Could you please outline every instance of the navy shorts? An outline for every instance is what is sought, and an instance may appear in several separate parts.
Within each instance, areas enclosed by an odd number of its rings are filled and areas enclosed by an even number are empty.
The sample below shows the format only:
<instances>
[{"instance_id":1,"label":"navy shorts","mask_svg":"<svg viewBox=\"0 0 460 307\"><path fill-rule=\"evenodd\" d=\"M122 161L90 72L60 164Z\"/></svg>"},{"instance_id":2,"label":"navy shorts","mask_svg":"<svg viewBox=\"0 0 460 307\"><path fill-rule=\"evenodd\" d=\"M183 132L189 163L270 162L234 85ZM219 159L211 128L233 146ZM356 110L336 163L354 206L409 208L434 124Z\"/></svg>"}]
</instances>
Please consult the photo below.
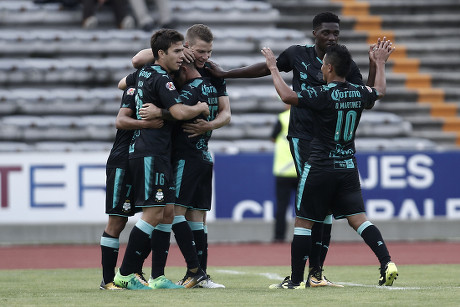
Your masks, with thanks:
<instances>
[{"instance_id":1,"label":"navy shorts","mask_svg":"<svg viewBox=\"0 0 460 307\"><path fill-rule=\"evenodd\" d=\"M134 194L135 206L141 208L145 207L164 206L167 204L174 204L174 190L173 183L171 180L171 168L170 159L160 156L154 156L150 157L145 157L130 159L129 164L130 171L132 178L132 182Z\"/></svg>"},{"instance_id":2,"label":"navy shorts","mask_svg":"<svg viewBox=\"0 0 460 307\"><path fill-rule=\"evenodd\" d=\"M200 158L192 158L188 159L180 159L174 162L175 185L176 199L176 205L182 206L191 209L208 211L211 209L212 187L213 164L207 163Z\"/></svg>"},{"instance_id":3,"label":"navy shorts","mask_svg":"<svg viewBox=\"0 0 460 307\"><path fill-rule=\"evenodd\" d=\"M130 178L130 173L124 168L106 168L106 214L127 217L133 216L137 212L134 207L132 196L132 186Z\"/></svg>"},{"instance_id":4,"label":"navy shorts","mask_svg":"<svg viewBox=\"0 0 460 307\"><path fill-rule=\"evenodd\" d=\"M295 167L297 172L298 177L300 177L300 175L303 169L306 162L307 162L310 155L310 146L311 140L307 140L303 139L295 138L288 137L288 139L290 147L291 154L295 163Z\"/></svg>"},{"instance_id":5,"label":"navy shorts","mask_svg":"<svg viewBox=\"0 0 460 307\"><path fill-rule=\"evenodd\" d=\"M331 211L335 219L339 219L365 212L364 204L362 196L358 172L356 165L354 168L341 170L311 166L307 162L300 179L298 193L302 196L296 200L296 213L297 217L310 220L316 222L322 222Z\"/></svg>"}]
</instances>

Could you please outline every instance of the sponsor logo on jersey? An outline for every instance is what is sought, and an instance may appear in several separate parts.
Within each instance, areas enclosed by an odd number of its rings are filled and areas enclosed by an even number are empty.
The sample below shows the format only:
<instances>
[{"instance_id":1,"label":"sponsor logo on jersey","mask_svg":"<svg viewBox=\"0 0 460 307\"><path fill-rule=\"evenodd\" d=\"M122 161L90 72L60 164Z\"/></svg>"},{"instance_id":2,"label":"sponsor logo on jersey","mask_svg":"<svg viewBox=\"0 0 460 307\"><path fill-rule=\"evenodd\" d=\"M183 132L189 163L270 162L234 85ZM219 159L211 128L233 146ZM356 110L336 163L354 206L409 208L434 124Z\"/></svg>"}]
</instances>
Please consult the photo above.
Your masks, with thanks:
<instances>
[{"instance_id":1,"label":"sponsor logo on jersey","mask_svg":"<svg viewBox=\"0 0 460 307\"><path fill-rule=\"evenodd\" d=\"M175 86L174 86L173 82L169 81L171 82L167 82L165 86L167 86L165 87L171 91L176 90Z\"/></svg>"},{"instance_id":2,"label":"sponsor logo on jersey","mask_svg":"<svg viewBox=\"0 0 460 307\"><path fill-rule=\"evenodd\" d=\"M127 88L126 94L129 95L134 95L135 89L136 88L129 88L128 90Z\"/></svg>"}]
</instances>

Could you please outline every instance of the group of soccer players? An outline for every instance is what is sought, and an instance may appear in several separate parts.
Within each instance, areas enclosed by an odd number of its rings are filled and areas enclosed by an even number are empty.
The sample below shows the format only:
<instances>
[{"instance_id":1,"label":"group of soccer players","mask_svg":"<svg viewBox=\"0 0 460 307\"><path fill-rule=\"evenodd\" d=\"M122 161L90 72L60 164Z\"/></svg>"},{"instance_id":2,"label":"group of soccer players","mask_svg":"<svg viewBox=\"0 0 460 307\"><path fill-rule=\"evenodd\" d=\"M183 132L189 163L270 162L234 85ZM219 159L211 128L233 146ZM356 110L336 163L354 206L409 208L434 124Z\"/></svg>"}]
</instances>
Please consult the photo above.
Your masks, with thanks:
<instances>
[{"instance_id":1,"label":"group of soccer players","mask_svg":"<svg viewBox=\"0 0 460 307\"><path fill-rule=\"evenodd\" d=\"M206 273L207 252L206 211L210 210L211 194L212 159L206 147L212 130L223 126L230 121L230 106L225 87L225 78L251 78L272 75L275 87L283 102L292 105L290 117L288 137L299 180L297 192L295 228L291 248L291 275L279 284L270 285L275 289L292 289L323 286L341 286L326 279L322 272L330 240L332 218L345 218L371 248L380 262L380 285L391 286L398 275L379 230L366 218L355 157L354 136L363 109L370 109L385 92L385 63L394 49L390 41L380 40L369 48L369 77L365 87L359 69L345 46L337 44L340 32L340 19L334 14L328 12L317 14L313 20L313 35L316 43L311 46L294 45L288 48L276 59L270 49L264 48L262 52L267 61L225 72L209 60L212 49L212 33L206 25L194 25L187 30L184 46L182 35L176 31L163 29L153 33L150 49L141 50L133 59L133 64L141 69L120 82L122 88L126 88L117 121L117 138L107 164L107 193L106 212L109 216L109 221L101 239L103 274L101 289L144 289L205 287L210 288L225 287L212 281ZM172 229L175 234L176 240L187 263L187 269L184 279L175 284L163 276ZM120 269L115 273L120 234L130 216L140 209L144 212L133 228ZM152 251L152 273L148 281L143 278L142 264ZM278 71L293 71L292 90L285 84ZM307 258L310 269L305 282L304 275Z\"/></svg>"},{"instance_id":2,"label":"group of soccer players","mask_svg":"<svg viewBox=\"0 0 460 307\"><path fill-rule=\"evenodd\" d=\"M216 283L206 274L207 260L207 241L206 214L211 205L213 160L208 150L208 143L212 131L230 122L230 107L224 80L208 76L204 66L212 51L213 36L211 30L205 25L198 24L188 28L184 48L184 36L175 30L162 29L154 33L151 39L151 49L143 50L132 60L137 67L145 64L139 70L120 81L119 88L126 88L117 121L118 134L131 134L132 138L119 150L114 150L120 142L115 142L111 155L115 152L123 152L124 165L114 168L111 163L110 170L114 175L110 176L108 163L107 185L114 186L107 191L106 211L109 215L109 221L101 240L103 274L102 289L126 289L170 289L199 287L210 288L224 288L221 284ZM187 264L187 269L184 279L175 284L165 277L164 273L172 230ZM119 271L114 275L119 243L119 235L129 216L142 209L142 216L131 231L127 248ZM152 251L152 271L149 281L145 280L142 273L142 265ZM110 232L110 224L118 224L117 232ZM190 63L184 62L186 48ZM131 132L127 129L137 129ZM128 197L129 203L124 202Z\"/></svg>"}]
</instances>

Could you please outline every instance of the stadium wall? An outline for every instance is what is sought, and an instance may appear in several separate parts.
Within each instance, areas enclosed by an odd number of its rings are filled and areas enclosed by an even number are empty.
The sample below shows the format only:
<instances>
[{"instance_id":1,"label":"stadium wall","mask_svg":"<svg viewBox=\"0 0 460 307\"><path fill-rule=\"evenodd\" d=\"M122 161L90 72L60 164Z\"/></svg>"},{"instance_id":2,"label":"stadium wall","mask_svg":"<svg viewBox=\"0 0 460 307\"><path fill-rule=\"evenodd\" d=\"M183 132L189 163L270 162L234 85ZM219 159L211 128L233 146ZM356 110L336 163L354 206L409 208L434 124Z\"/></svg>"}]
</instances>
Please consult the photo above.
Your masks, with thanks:
<instances>
[{"instance_id":1,"label":"stadium wall","mask_svg":"<svg viewBox=\"0 0 460 307\"><path fill-rule=\"evenodd\" d=\"M59 243L98 243L107 218L104 213L105 193L105 164L108 152L72 153L20 153L0 155L0 244ZM379 227L387 240L460 240L460 192L458 188L460 163L459 152L420 152L362 153L357 156L367 213L371 221ZM214 154L215 166L213 201L213 209L208 216L209 226L209 238L211 242L267 242L272 239L274 204L274 179L271 172L272 153L241 153L236 155ZM342 221L334 221L333 240L344 241L362 240ZM292 229L293 210L287 215ZM129 231L124 231L121 240L125 243ZM132 226L138 216L130 221L128 228Z\"/></svg>"}]
</instances>

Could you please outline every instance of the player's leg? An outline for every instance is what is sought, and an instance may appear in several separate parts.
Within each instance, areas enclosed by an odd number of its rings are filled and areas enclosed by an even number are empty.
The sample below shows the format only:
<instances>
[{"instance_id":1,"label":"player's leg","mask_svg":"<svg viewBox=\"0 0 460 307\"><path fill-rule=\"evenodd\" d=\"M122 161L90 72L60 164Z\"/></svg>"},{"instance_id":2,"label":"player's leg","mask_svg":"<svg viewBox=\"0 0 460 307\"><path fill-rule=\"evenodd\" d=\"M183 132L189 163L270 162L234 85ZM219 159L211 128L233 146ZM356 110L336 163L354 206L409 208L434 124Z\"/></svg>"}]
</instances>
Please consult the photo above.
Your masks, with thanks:
<instances>
[{"instance_id":1,"label":"player's leg","mask_svg":"<svg viewBox=\"0 0 460 307\"><path fill-rule=\"evenodd\" d=\"M378 228L369 221L368 221L364 212L360 214L347 217L349 225L359 234L374 253L380 262L380 273L379 285L391 286L398 275L397 267L391 260L391 258L382 236Z\"/></svg>"},{"instance_id":2,"label":"player's leg","mask_svg":"<svg viewBox=\"0 0 460 307\"><path fill-rule=\"evenodd\" d=\"M334 202L333 212L335 217L346 217L350 226L362 237L365 242L372 250L380 262L381 277L379 281L379 285L391 286L398 275L396 265L391 261L391 257L381 234L377 227L367 220L365 213L364 202L362 196L359 179L358 171L356 169L352 171L340 174L341 180L340 191L337 196L336 202Z\"/></svg>"},{"instance_id":3,"label":"player's leg","mask_svg":"<svg viewBox=\"0 0 460 307\"><path fill-rule=\"evenodd\" d=\"M103 278L99 289L117 290L121 289L113 284L119 249L119 237L127 222L129 216L133 216L134 212L130 201L131 183L128 177L127 167L123 168L107 167L106 172L106 208L105 212L109 215L108 222L100 240L101 252L102 259L101 259Z\"/></svg>"},{"instance_id":4,"label":"player's leg","mask_svg":"<svg viewBox=\"0 0 460 307\"><path fill-rule=\"evenodd\" d=\"M173 229L177 243L186 261L187 267L187 271L184 278L179 283L188 289L194 287L201 281L206 278L206 274L200 267L192 231L185 217L187 208L182 206L175 206L175 215L173 225Z\"/></svg>"}]
</instances>

